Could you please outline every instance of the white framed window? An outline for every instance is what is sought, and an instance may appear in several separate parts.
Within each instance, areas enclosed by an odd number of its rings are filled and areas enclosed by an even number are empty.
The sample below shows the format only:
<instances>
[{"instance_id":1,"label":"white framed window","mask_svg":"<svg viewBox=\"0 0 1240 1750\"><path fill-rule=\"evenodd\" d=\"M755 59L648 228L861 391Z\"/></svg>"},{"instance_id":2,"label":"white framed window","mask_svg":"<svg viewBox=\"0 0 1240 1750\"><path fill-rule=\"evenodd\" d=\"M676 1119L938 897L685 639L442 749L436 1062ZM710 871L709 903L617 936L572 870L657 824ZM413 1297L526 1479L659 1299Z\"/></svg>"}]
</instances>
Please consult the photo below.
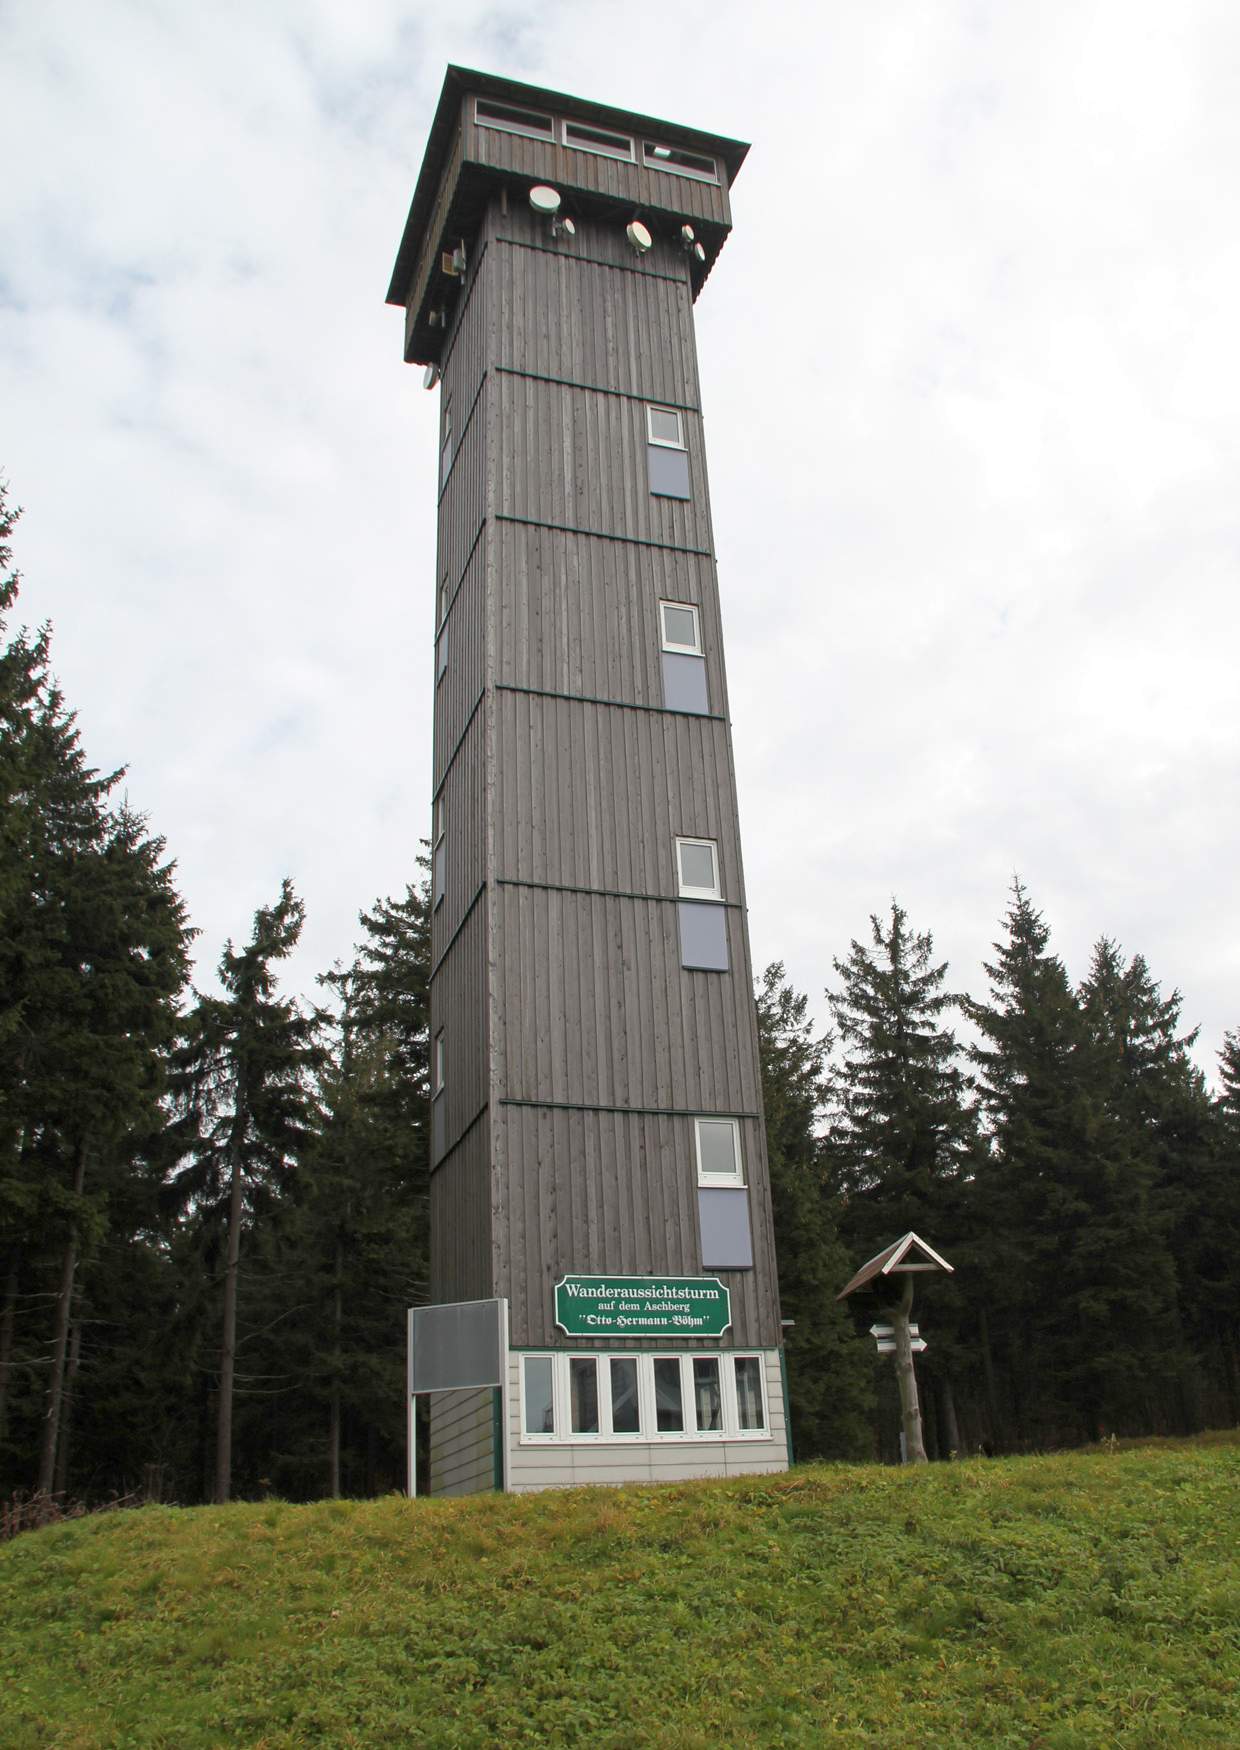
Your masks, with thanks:
<instances>
[{"instance_id":1,"label":"white framed window","mask_svg":"<svg viewBox=\"0 0 1240 1750\"><path fill-rule=\"evenodd\" d=\"M647 406L648 441L654 446L684 450L685 446L683 419L681 412L677 409L654 406Z\"/></svg>"},{"instance_id":2,"label":"white framed window","mask_svg":"<svg viewBox=\"0 0 1240 1750\"><path fill-rule=\"evenodd\" d=\"M733 1118L711 1116L695 1118L695 1153L698 1185L733 1187L744 1187L742 1154L739 1121Z\"/></svg>"},{"instance_id":3,"label":"white framed window","mask_svg":"<svg viewBox=\"0 0 1240 1750\"><path fill-rule=\"evenodd\" d=\"M441 490L447 479L453 460L453 430L451 397L447 396L444 401L441 434L440 485Z\"/></svg>"},{"instance_id":4,"label":"white framed window","mask_svg":"<svg viewBox=\"0 0 1240 1750\"><path fill-rule=\"evenodd\" d=\"M520 1423L522 1444L582 1444L642 1441L693 1442L769 1438L764 1358L760 1354L578 1353L557 1351L522 1355L520 1373Z\"/></svg>"},{"instance_id":5,"label":"white framed window","mask_svg":"<svg viewBox=\"0 0 1240 1750\"><path fill-rule=\"evenodd\" d=\"M433 1078L432 1095L438 1095L444 1090L446 1075L446 1046L444 1030L440 1029L435 1036L433 1055Z\"/></svg>"},{"instance_id":6,"label":"white framed window","mask_svg":"<svg viewBox=\"0 0 1240 1750\"><path fill-rule=\"evenodd\" d=\"M435 845L439 844L444 840L446 829L446 796L442 793L435 799L433 828Z\"/></svg>"},{"instance_id":7,"label":"white framed window","mask_svg":"<svg viewBox=\"0 0 1240 1750\"><path fill-rule=\"evenodd\" d=\"M643 141L643 162L646 167L716 184L719 180L717 161L711 156L691 151L681 147L670 146L650 141Z\"/></svg>"},{"instance_id":8,"label":"white framed window","mask_svg":"<svg viewBox=\"0 0 1240 1750\"><path fill-rule=\"evenodd\" d=\"M436 641L435 654L436 687L442 682L446 673L448 664L448 635L446 625L441 629Z\"/></svg>"},{"instance_id":9,"label":"white framed window","mask_svg":"<svg viewBox=\"0 0 1240 1750\"><path fill-rule=\"evenodd\" d=\"M703 654L701 641L699 609L696 605L669 601L660 601L659 606L662 650L670 653L699 656Z\"/></svg>"},{"instance_id":10,"label":"white framed window","mask_svg":"<svg viewBox=\"0 0 1240 1750\"><path fill-rule=\"evenodd\" d=\"M722 898L719 880L717 847L714 841L702 839L676 838L676 850L678 889L680 898L703 900L718 900Z\"/></svg>"},{"instance_id":11,"label":"white framed window","mask_svg":"<svg viewBox=\"0 0 1240 1750\"><path fill-rule=\"evenodd\" d=\"M474 114L477 125L554 141L555 132L552 116L514 105L479 96L475 98Z\"/></svg>"},{"instance_id":12,"label":"white framed window","mask_svg":"<svg viewBox=\"0 0 1240 1750\"><path fill-rule=\"evenodd\" d=\"M563 120L561 127L561 142L568 147L630 162L636 160L633 138L611 130L575 121Z\"/></svg>"}]
</instances>

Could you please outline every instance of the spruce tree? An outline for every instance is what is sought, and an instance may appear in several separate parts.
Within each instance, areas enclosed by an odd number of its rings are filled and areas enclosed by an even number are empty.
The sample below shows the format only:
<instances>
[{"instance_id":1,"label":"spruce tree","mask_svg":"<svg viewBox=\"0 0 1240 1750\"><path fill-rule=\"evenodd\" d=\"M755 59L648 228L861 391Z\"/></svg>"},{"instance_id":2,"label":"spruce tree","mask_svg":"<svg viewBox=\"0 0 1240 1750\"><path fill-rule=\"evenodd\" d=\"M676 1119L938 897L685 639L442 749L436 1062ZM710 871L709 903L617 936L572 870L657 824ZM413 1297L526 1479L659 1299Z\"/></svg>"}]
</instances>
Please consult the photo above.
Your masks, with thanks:
<instances>
[{"instance_id":1,"label":"spruce tree","mask_svg":"<svg viewBox=\"0 0 1240 1750\"><path fill-rule=\"evenodd\" d=\"M176 1144L180 1161L169 1187L207 1261L214 1266L222 1286L213 1498L221 1503L231 1498L240 1256L243 1233L269 1211L285 1180L313 1142L318 1120L313 1078L321 1060L317 1015L278 995L276 964L292 953L303 927L304 907L287 878L274 905L257 910L250 942L239 951L227 943L218 968L223 995L200 995L187 1018L175 1056Z\"/></svg>"},{"instance_id":2,"label":"spruce tree","mask_svg":"<svg viewBox=\"0 0 1240 1750\"><path fill-rule=\"evenodd\" d=\"M784 1317L792 1320L785 1347L793 1446L798 1459L867 1457L873 1450L873 1368L868 1345L855 1334L852 1319L835 1298L853 1271L837 1231L839 1200L826 1189L816 1128L822 1110L825 1040L816 1039L806 1015L807 999L787 982L782 962L767 967L756 993L759 1044L780 1297Z\"/></svg>"},{"instance_id":3,"label":"spruce tree","mask_svg":"<svg viewBox=\"0 0 1240 1750\"><path fill-rule=\"evenodd\" d=\"M4 1308L0 1318L0 1427L8 1415L18 1304L24 1281L28 1305L51 1307L51 1328L45 1344L27 1345L26 1361L44 1381L36 1483L49 1490L64 1467L60 1440L65 1381L80 1349L73 1309L81 1261L109 1230L109 1204L121 1198L141 1139L157 1126L164 1056L174 1028L176 999L186 977L189 932L162 841L148 836L141 816L108 801L122 774L101 775L88 766L75 720L50 674L50 634L46 627L33 637L17 630L0 651L0 1110L0 1243L6 1255ZM12 525L0 492L0 568L9 565L7 537ZM12 609L18 579L11 573L0 582L0 619Z\"/></svg>"}]
</instances>

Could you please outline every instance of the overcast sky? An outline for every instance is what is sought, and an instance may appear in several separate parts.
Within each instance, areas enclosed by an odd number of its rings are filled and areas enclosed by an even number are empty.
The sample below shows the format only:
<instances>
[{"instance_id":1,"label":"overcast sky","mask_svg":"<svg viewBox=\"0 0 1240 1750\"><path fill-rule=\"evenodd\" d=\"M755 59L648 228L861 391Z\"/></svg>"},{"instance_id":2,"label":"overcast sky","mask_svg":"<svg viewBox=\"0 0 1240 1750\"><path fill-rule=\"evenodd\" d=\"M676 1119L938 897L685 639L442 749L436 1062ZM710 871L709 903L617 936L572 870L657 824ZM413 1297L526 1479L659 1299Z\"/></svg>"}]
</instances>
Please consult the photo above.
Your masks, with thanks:
<instances>
[{"instance_id":1,"label":"overcast sky","mask_svg":"<svg viewBox=\"0 0 1240 1750\"><path fill-rule=\"evenodd\" d=\"M693 0L401 3L397 0L9 0L0 7L0 465L26 514L16 535L26 621L55 621L54 663L96 765L128 765L128 797L166 838L200 937L200 983L289 873L309 908L296 985L350 952L359 908L404 889L429 826L436 397L401 360L402 318L383 299L446 62L451 60L753 141L734 191L735 231L696 309L755 966L780 957L819 1010L832 963L894 894L974 993L1018 870L1076 979L1100 933L1145 956L1166 989L1179 985L1209 1073L1224 1029L1240 1025L1236 752L1240 737L1240 9L1224 0L844 1L829 5Z\"/></svg>"}]
</instances>

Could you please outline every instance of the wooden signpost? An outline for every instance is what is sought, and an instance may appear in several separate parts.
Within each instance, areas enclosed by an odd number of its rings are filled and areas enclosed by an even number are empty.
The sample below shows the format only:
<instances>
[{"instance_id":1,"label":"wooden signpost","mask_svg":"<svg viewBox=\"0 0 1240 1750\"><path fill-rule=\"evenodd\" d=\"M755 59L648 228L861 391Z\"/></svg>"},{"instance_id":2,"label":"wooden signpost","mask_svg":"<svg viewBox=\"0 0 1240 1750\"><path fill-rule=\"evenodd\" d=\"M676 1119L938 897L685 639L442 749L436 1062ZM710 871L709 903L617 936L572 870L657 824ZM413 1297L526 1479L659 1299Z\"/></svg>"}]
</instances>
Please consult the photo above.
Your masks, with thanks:
<instances>
[{"instance_id":1,"label":"wooden signpost","mask_svg":"<svg viewBox=\"0 0 1240 1750\"><path fill-rule=\"evenodd\" d=\"M926 1342L910 1319L913 1296L913 1276L918 1273L955 1273L951 1265L911 1230L863 1265L837 1297L840 1301L860 1291L877 1298L885 1320L870 1327L880 1353L893 1353L901 1401L904 1462L927 1463L913 1355L926 1349ZM895 1300L896 1277L902 1279L899 1300Z\"/></svg>"}]
</instances>

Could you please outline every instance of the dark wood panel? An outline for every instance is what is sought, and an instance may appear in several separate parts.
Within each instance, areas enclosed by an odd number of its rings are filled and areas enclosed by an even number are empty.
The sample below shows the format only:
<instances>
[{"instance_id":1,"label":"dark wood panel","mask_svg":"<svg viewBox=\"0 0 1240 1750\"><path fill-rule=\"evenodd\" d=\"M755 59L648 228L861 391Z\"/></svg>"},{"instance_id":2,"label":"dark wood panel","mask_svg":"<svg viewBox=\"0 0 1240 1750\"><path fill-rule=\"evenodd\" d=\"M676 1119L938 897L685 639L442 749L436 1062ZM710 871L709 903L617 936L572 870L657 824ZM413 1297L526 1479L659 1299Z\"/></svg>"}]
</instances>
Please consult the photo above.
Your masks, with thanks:
<instances>
[{"instance_id":1,"label":"dark wood panel","mask_svg":"<svg viewBox=\"0 0 1240 1750\"><path fill-rule=\"evenodd\" d=\"M743 1124L756 1264L754 1271L703 1270L697 1228L697 1191L692 1119L643 1113L579 1112L504 1106L497 1111L495 1124L497 1292L510 1298L510 1338L514 1346L582 1347L580 1339L566 1340L554 1325L554 1284L562 1275L596 1273L718 1275L731 1292L733 1325L722 1341L730 1345L775 1346L781 1339L760 1124ZM653 1339L606 1346L628 1349L667 1347Z\"/></svg>"},{"instance_id":2,"label":"dark wood panel","mask_svg":"<svg viewBox=\"0 0 1240 1750\"><path fill-rule=\"evenodd\" d=\"M681 967L676 904L502 885L493 896L496 912L495 968L498 1027L493 1043L497 1089L502 1096L544 1102L730 1111L759 1109L760 1097L753 998L745 973L743 913L727 910L732 972L694 972Z\"/></svg>"},{"instance_id":3,"label":"dark wood panel","mask_svg":"<svg viewBox=\"0 0 1240 1750\"><path fill-rule=\"evenodd\" d=\"M492 1274L492 1194L490 1115L485 1113L432 1176L430 1190L430 1246L433 1299L440 1302L489 1298L496 1292Z\"/></svg>"}]
</instances>

